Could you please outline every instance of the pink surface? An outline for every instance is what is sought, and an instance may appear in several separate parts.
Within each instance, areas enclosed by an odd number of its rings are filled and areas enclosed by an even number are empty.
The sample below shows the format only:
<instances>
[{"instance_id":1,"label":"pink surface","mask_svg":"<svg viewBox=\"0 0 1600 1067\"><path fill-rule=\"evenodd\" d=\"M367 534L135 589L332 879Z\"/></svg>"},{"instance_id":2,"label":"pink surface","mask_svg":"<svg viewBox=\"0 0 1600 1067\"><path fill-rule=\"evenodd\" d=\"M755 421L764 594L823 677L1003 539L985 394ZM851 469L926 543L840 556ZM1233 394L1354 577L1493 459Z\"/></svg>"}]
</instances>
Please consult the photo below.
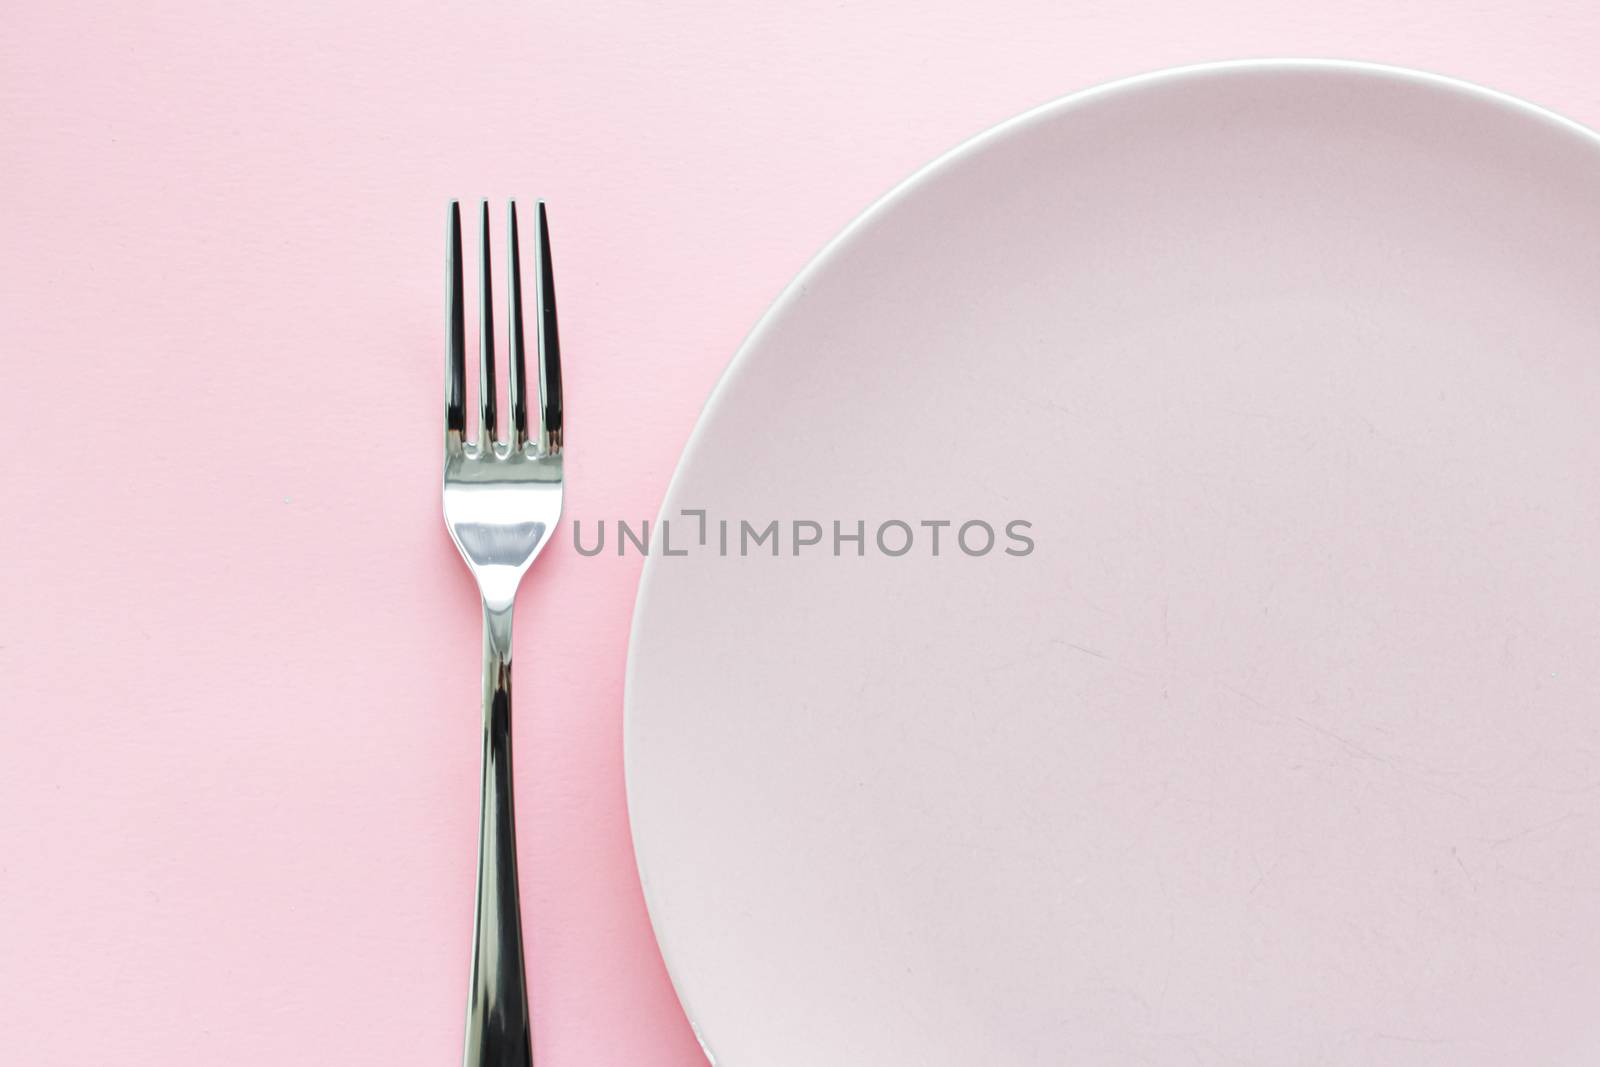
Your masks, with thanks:
<instances>
[{"instance_id":1,"label":"pink surface","mask_svg":"<svg viewBox=\"0 0 1600 1067\"><path fill-rule=\"evenodd\" d=\"M666 5L204 4L192 0L117 7L72 3L13 5L0 18L0 415L13 436L5 460L6 522L0 526L0 1045L13 1063L439 1064L458 1058L467 965L476 823L478 621L470 581L443 531L438 502L441 208L447 196L544 196L551 202L568 364L569 516L589 521L651 514L703 398L744 332L808 256L870 199L953 142L1035 103L1104 79L1176 63L1249 54L1343 55L1439 70L1510 91L1595 125L1600 120L1591 46L1600 21L1591 4L1249 3L753 5ZM631 860L621 779L620 684L638 557L581 559L559 543L539 564L519 614L517 756L523 883L540 1067L700 1063L652 942Z\"/></svg>"}]
</instances>

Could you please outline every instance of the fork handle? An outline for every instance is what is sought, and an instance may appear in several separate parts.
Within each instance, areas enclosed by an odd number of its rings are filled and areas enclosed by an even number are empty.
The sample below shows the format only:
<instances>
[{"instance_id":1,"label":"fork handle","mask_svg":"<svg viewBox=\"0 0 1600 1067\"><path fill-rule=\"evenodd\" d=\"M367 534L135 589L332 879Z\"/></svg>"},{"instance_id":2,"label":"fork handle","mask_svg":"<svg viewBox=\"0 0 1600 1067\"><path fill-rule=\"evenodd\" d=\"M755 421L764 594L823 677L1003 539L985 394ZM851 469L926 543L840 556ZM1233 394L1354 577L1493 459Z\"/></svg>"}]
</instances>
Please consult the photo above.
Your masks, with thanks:
<instances>
[{"instance_id":1,"label":"fork handle","mask_svg":"<svg viewBox=\"0 0 1600 1067\"><path fill-rule=\"evenodd\" d=\"M532 1052L520 915L515 836L511 750L511 604L497 606L484 602L485 628L483 714L484 737L481 817L474 943L463 1067L532 1067Z\"/></svg>"}]
</instances>

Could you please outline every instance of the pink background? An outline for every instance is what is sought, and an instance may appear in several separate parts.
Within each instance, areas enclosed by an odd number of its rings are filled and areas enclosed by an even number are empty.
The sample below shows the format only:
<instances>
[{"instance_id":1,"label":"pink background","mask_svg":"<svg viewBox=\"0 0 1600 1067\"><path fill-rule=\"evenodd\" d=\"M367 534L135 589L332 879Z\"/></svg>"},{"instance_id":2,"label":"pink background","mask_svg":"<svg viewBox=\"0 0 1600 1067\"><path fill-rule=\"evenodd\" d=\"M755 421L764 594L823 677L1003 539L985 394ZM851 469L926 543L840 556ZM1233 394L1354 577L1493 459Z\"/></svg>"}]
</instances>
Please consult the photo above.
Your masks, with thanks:
<instances>
[{"instance_id":1,"label":"pink background","mask_svg":"<svg viewBox=\"0 0 1600 1067\"><path fill-rule=\"evenodd\" d=\"M1427 68L1482 82L1600 125L1592 46L1600 20L1590 3L1119 3L779 5L290 3L227 5L171 0L140 5L12 4L0 18L0 415L13 437L5 455L6 522L0 526L0 1047L14 1064L439 1064L459 1059L477 818L479 629L472 587L443 530L438 504L442 208L448 196L543 196L550 201L568 371L569 517L589 521L651 515L701 403L743 334L805 259L873 197L956 141L1041 100L1124 74L1203 59L1284 54L1345 56ZM577 558L565 535L537 566L518 619L517 766L524 902L540 1067L701 1063L655 950L633 869L621 776L621 676L639 559Z\"/></svg>"}]
</instances>

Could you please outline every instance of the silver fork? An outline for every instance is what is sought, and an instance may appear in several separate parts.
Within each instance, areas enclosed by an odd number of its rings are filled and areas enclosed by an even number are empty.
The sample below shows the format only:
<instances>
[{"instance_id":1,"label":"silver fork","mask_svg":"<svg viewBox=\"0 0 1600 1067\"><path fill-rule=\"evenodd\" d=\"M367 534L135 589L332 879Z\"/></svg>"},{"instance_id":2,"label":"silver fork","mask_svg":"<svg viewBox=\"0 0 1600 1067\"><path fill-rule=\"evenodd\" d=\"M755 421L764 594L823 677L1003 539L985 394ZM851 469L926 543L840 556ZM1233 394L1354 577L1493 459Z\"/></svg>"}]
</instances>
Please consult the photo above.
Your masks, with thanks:
<instances>
[{"instance_id":1,"label":"silver fork","mask_svg":"<svg viewBox=\"0 0 1600 1067\"><path fill-rule=\"evenodd\" d=\"M450 204L447 237L447 293L448 315L443 510L449 532L479 586L484 616L483 716L483 775L475 931L465 1039L464 1067L530 1067L532 1052L519 905L511 766L511 643L514 602L521 578L548 541L563 508L563 416L559 347L547 219L543 202L538 202L533 263L534 318L539 395L536 427L528 432L523 306L516 204L509 204L509 427L499 430L491 284L489 205L482 206L479 390L480 403L475 439L467 441L465 409L465 338L460 207Z\"/></svg>"}]
</instances>

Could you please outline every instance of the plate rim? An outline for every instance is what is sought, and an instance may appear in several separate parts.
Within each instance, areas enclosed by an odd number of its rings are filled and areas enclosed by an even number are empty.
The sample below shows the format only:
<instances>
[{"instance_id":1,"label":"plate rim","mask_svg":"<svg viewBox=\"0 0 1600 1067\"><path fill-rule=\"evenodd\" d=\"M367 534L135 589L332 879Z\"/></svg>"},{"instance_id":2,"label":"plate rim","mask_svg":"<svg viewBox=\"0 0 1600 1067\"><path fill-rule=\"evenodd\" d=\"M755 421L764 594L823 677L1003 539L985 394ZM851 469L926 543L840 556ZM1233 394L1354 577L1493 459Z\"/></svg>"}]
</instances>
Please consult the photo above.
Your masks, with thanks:
<instances>
[{"instance_id":1,"label":"plate rim","mask_svg":"<svg viewBox=\"0 0 1600 1067\"><path fill-rule=\"evenodd\" d=\"M731 390L730 383L749 366L751 354L804 291L809 282L871 228L875 221L949 169L1030 128L1105 99L1162 85L1241 74L1292 75L1331 73L1434 88L1497 107L1576 139L1600 153L1600 131L1526 99L1461 77L1385 63L1341 58L1271 57L1207 61L1160 68L1100 82L1041 103L976 132L922 165L873 200L809 258L803 266L766 307L737 346L706 396L671 474L654 518L658 526L672 512L686 470L705 443L706 427ZM653 938L677 1000L703 1053L714 1066L718 1061L664 942L657 901L640 852L635 784L638 649L648 597L658 562L656 554L647 554L638 577L624 665L622 732L624 791L631 850Z\"/></svg>"}]
</instances>

